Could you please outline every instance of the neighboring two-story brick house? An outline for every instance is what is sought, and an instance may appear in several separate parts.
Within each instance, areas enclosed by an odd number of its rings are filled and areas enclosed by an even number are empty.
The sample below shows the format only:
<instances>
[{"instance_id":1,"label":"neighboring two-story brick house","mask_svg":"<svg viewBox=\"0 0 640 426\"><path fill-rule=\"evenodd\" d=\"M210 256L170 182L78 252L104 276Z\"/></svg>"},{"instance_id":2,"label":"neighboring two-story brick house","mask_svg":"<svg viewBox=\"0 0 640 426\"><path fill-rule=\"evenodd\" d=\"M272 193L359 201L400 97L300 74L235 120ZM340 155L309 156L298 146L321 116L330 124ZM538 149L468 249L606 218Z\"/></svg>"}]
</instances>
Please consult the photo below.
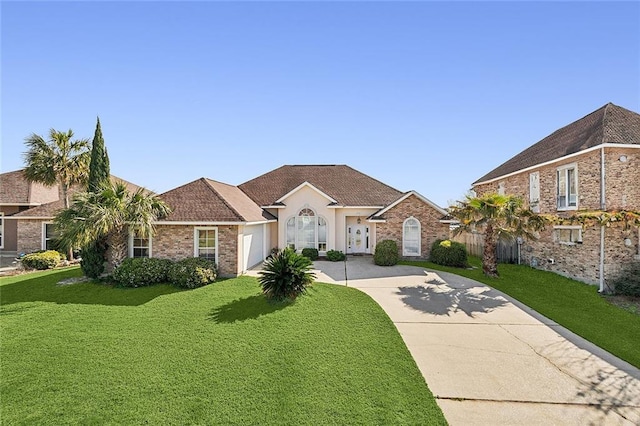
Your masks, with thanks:
<instances>
[{"instance_id":1,"label":"neighboring two-story brick house","mask_svg":"<svg viewBox=\"0 0 640 426\"><path fill-rule=\"evenodd\" d=\"M540 213L568 217L583 211L640 211L640 115L611 103L558 130L510 159L473 183L473 190L479 195L490 192L521 195L533 210ZM542 232L538 240L525 242L521 251L524 261L534 266L601 286L604 291L608 280L614 277L625 263L640 261L640 229L619 223L609 226L569 224L551 226Z\"/></svg>"}]
</instances>

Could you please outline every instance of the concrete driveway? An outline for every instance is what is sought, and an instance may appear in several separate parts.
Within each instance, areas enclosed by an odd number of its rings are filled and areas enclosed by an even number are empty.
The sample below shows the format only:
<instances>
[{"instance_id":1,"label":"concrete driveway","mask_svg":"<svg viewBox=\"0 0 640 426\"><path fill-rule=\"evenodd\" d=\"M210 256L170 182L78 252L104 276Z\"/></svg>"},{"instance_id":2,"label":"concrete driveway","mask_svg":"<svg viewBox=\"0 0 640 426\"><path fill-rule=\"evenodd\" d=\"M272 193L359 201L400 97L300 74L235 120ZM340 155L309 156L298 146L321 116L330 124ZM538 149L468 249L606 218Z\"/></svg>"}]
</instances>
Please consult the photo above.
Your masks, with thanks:
<instances>
[{"instance_id":1,"label":"concrete driveway","mask_svg":"<svg viewBox=\"0 0 640 426\"><path fill-rule=\"evenodd\" d=\"M374 265L370 257L350 258L347 263L348 285L359 289L371 296L387 313L398 329L449 423L455 425L640 425L640 370L600 349L500 292L475 281L451 274L407 266L381 267ZM344 262L316 261L315 265L319 281L345 285Z\"/></svg>"}]
</instances>

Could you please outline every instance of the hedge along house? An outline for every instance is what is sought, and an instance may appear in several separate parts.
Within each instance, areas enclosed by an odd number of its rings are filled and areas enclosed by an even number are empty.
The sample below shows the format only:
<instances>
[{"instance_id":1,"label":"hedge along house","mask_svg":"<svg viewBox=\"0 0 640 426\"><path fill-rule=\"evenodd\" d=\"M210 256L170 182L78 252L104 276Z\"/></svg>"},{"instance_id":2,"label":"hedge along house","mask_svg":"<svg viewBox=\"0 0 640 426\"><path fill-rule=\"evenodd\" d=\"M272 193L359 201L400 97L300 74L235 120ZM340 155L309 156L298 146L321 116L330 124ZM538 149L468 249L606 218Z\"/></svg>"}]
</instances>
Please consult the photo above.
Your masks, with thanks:
<instances>
[{"instance_id":1,"label":"hedge along house","mask_svg":"<svg viewBox=\"0 0 640 426\"><path fill-rule=\"evenodd\" d=\"M237 186L202 178L159 195L173 210L170 216L157 223L157 234L151 240L133 239L144 246L135 246L131 248L149 256L176 259L194 256L210 257L217 262L222 275L238 275L263 261L274 248L290 247L300 251L304 248L316 248L321 255L332 249L351 254L373 254L377 240L392 239L397 242L401 256L415 258L428 258L431 245L437 238L447 238L449 234L449 221L444 210L414 191L404 193L345 165L286 165Z\"/></svg>"},{"instance_id":2,"label":"hedge along house","mask_svg":"<svg viewBox=\"0 0 640 426\"><path fill-rule=\"evenodd\" d=\"M520 195L535 212L568 218L583 211L640 211L640 115L610 103L556 131L507 161L473 183L473 188L477 194L492 192ZM524 261L534 266L600 286L602 292L608 283L627 263L640 261L640 229L617 224L607 227L574 223L551 226L541 234L539 240L526 242L521 250Z\"/></svg>"}]
</instances>

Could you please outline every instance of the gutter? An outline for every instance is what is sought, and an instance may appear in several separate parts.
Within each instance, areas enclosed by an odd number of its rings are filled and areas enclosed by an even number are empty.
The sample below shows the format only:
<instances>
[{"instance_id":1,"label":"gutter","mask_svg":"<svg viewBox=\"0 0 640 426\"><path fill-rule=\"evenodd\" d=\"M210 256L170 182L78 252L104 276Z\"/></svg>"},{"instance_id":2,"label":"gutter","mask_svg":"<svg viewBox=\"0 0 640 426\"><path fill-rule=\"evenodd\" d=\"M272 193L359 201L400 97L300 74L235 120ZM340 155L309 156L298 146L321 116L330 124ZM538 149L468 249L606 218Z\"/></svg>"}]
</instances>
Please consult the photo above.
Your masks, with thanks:
<instances>
[{"instance_id":1,"label":"gutter","mask_svg":"<svg viewBox=\"0 0 640 426\"><path fill-rule=\"evenodd\" d=\"M605 244L605 226L601 224L600 231L600 250L599 273L599 293L603 293L605 285L604 270ZM603 212L606 209L605 178L605 159L604 144L601 149L601 194L600 207Z\"/></svg>"}]
</instances>

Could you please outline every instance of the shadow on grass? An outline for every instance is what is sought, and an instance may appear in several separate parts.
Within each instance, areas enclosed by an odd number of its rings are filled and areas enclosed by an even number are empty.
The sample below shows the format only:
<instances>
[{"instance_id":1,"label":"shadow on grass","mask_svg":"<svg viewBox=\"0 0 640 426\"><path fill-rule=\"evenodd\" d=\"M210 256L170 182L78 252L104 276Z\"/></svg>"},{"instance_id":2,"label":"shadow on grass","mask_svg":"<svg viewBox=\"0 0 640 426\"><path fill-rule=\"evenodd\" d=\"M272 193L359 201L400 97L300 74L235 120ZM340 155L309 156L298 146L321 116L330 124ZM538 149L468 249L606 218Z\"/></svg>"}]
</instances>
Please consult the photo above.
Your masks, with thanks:
<instances>
[{"instance_id":1,"label":"shadow on grass","mask_svg":"<svg viewBox=\"0 0 640 426\"><path fill-rule=\"evenodd\" d=\"M236 300L216 308L209 315L209 319L218 323L231 323L244 321L250 319L255 319L261 316L267 315L285 308L292 304L289 302L271 302L266 299L264 295L260 294Z\"/></svg>"},{"instance_id":2,"label":"shadow on grass","mask_svg":"<svg viewBox=\"0 0 640 426\"><path fill-rule=\"evenodd\" d=\"M175 287L168 285L157 285L148 287L132 288L118 288L97 282L84 282L62 286L57 283L63 279L82 276L78 268L74 270L64 270L34 277L26 276L15 278L15 282L0 286L0 305L4 306L24 302L51 302L61 304L82 304L116 306L136 306L144 304L160 296L182 291ZM6 313L10 313L6 309L2 309Z\"/></svg>"},{"instance_id":3,"label":"shadow on grass","mask_svg":"<svg viewBox=\"0 0 640 426\"><path fill-rule=\"evenodd\" d=\"M405 304L414 309L419 311L436 315L450 315L461 312L472 318L476 314L488 313L508 303L505 299L497 296L496 292L488 288L477 287L461 288L452 288L443 284L443 282L433 282L428 282L429 286L409 287L400 287L398 293Z\"/></svg>"}]
</instances>

